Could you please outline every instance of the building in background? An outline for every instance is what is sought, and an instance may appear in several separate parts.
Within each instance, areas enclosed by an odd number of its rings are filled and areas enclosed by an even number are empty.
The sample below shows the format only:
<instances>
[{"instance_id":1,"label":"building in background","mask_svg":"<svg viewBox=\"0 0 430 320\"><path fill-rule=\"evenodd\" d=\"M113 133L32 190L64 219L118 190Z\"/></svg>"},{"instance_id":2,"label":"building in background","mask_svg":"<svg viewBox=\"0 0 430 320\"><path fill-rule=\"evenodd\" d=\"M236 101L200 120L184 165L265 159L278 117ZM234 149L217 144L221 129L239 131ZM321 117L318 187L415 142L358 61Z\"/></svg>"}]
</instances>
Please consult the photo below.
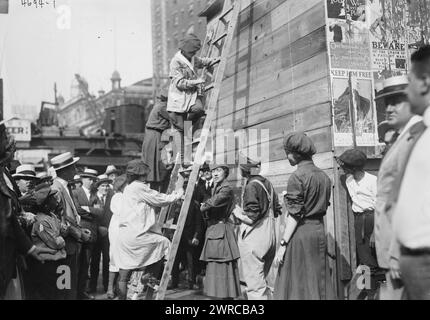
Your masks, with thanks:
<instances>
[{"instance_id":1,"label":"building in background","mask_svg":"<svg viewBox=\"0 0 430 320\"><path fill-rule=\"evenodd\" d=\"M134 105L141 109L143 114L147 115L152 105L152 79L143 80L126 87L121 87L121 78L118 71L114 71L111 78L112 88L107 93L100 89L97 97L88 94L88 85L82 77L80 77L81 83L76 78L72 84L72 98L64 103L59 105L58 112L58 116L59 126L67 132L76 134L76 129L85 135L90 135L99 134L105 121L106 109L119 106ZM140 125L143 129L147 118L140 119ZM81 87L83 83L85 88Z\"/></svg>"},{"instance_id":2,"label":"building in background","mask_svg":"<svg viewBox=\"0 0 430 320\"><path fill-rule=\"evenodd\" d=\"M193 32L203 40L206 35L206 19L198 15L212 3L219 1L207 0L151 0L152 22L153 66L153 72L154 90L158 89L163 82L168 80L169 67L169 63L174 54L177 52L180 39L184 37L189 32Z\"/></svg>"}]
</instances>

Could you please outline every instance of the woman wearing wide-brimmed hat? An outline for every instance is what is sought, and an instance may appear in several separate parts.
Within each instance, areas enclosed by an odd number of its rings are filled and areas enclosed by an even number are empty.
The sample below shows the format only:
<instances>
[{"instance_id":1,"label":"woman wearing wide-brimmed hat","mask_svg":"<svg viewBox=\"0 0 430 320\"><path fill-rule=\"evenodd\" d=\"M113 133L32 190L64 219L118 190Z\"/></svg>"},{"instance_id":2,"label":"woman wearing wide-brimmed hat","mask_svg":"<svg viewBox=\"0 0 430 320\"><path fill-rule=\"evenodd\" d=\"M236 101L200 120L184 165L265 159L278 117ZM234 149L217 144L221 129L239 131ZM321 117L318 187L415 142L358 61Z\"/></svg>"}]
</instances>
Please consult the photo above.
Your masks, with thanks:
<instances>
[{"instance_id":1,"label":"woman wearing wide-brimmed hat","mask_svg":"<svg viewBox=\"0 0 430 320\"><path fill-rule=\"evenodd\" d=\"M206 231L203 249L200 259L207 263L204 284L204 294L211 297L226 299L238 298L241 294L238 261L240 256L237 241L234 232L234 228L229 219L234 208L234 195L233 190L227 180L229 174L229 170L228 166L218 165L212 168L212 172L215 185L212 193L212 197L206 201L201 206L201 211L204 216L208 226Z\"/></svg>"},{"instance_id":2,"label":"woman wearing wide-brimmed hat","mask_svg":"<svg viewBox=\"0 0 430 320\"><path fill-rule=\"evenodd\" d=\"M129 184L125 188L122 197L122 202L119 209L120 213L119 218L119 232L117 241L118 259L115 258L115 262L120 270L120 278L119 283L120 295L120 299L126 299L127 293L127 284L133 270L139 270L145 268L145 272L158 280L161 276L161 272L163 265L163 261L170 249L170 241L166 238L158 233L156 229L156 219L155 208L167 206L181 198L183 194L183 190L168 195L152 190L146 180L149 172L149 168L142 160L134 160L128 163L126 171Z\"/></svg>"},{"instance_id":3,"label":"woman wearing wide-brimmed hat","mask_svg":"<svg viewBox=\"0 0 430 320\"><path fill-rule=\"evenodd\" d=\"M286 226L280 242L280 246L275 257L275 266L280 265L275 285L274 298L278 300L321 300L334 299L334 293L326 257L327 244L324 223L324 217L330 204L332 185L329 176L316 166L311 157L316 153L316 149L311 139L305 133L294 133L284 138L284 148L290 164L297 167L290 177L288 183L287 192L284 198L288 213Z\"/></svg>"}]
</instances>

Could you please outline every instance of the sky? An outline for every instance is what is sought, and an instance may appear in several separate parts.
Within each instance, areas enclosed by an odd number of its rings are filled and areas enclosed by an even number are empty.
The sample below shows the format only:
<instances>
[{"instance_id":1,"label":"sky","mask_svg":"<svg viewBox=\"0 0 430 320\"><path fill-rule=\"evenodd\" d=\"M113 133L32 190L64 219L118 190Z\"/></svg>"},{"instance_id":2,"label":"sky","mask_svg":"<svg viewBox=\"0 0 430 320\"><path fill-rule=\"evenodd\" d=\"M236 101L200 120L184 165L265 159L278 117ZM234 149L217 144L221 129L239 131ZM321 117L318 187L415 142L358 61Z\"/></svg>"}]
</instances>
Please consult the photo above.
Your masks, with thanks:
<instances>
[{"instance_id":1,"label":"sky","mask_svg":"<svg viewBox=\"0 0 430 320\"><path fill-rule=\"evenodd\" d=\"M150 0L55 0L55 9L53 5L54 0L36 0L46 4L42 7L23 6L23 2L31 0L9 0L9 14L0 14L0 77L4 79L4 91L5 117L13 116L12 107L19 112L18 106L28 106L23 109L36 116L40 109L41 101L54 101L54 82L57 82L57 91L67 100L70 96L70 90L74 74L78 73L88 81L90 92L95 94L101 89L109 91L111 87L110 77L115 69L119 70L123 86L130 85L140 80L152 77L152 56Z\"/></svg>"}]
</instances>

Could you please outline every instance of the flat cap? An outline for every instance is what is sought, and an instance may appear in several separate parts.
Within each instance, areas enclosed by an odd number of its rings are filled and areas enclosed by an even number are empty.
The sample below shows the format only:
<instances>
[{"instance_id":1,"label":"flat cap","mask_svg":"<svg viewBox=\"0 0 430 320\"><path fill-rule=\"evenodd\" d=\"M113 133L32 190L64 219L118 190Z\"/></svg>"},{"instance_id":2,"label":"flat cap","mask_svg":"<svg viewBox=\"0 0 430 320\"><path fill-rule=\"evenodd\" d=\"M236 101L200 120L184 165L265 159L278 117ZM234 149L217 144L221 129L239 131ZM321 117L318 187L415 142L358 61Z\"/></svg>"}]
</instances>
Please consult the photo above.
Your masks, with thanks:
<instances>
[{"instance_id":1,"label":"flat cap","mask_svg":"<svg viewBox=\"0 0 430 320\"><path fill-rule=\"evenodd\" d=\"M284 150L287 152L292 152L307 156L313 156L316 152L316 148L313 142L305 133L301 132L296 132L286 136L284 139Z\"/></svg>"},{"instance_id":2,"label":"flat cap","mask_svg":"<svg viewBox=\"0 0 430 320\"><path fill-rule=\"evenodd\" d=\"M141 176L145 176L150 172L150 168L149 167L144 161L140 160L132 160L127 164L127 168L126 170L127 174L129 174Z\"/></svg>"},{"instance_id":3,"label":"flat cap","mask_svg":"<svg viewBox=\"0 0 430 320\"><path fill-rule=\"evenodd\" d=\"M256 171L252 169L257 169L261 167L261 161L257 161L253 160L248 157L246 157L246 163L240 163L239 167L240 167L241 170L251 173L251 171Z\"/></svg>"},{"instance_id":4,"label":"flat cap","mask_svg":"<svg viewBox=\"0 0 430 320\"><path fill-rule=\"evenodd\" d=\"M189 33L191 34L186 34L184 38L180 40L179 45L179 49L184 51L189 52L197 51L201 49L201 41L195 34Z\"/></svg>"},{"instance_id":5,"label":"flat cap","mask_svg":"<svg viewBox=\"0 0 430 320\"><path fill-rule=\"evenodd\" d=\"M366 165L367 157L364 152L361 151L357 149L351 149L346 151L342 154L342 155L337 158L339 164L342 166L346 165L347 166L357 168L362 168Z\"/></svg>"}]
</instances>

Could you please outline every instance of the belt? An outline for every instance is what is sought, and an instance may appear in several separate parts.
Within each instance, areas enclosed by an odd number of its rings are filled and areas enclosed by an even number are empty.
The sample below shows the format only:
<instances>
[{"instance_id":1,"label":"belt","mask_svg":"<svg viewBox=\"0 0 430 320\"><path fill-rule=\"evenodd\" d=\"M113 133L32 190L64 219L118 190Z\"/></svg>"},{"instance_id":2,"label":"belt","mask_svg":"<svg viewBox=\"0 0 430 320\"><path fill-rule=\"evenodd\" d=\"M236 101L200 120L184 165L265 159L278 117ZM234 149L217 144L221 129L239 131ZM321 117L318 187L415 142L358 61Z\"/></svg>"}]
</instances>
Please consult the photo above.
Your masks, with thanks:
<instances>
[{"instance_id":1,"label":"belt","mask_svg":"<svg viewBox=\"0 0 430 320\"><path fill-rule=\"evenodd\" d=\"M305 224L316 224L323 223L324 221L323 217L307 217L305 218L299 222L300 225Z\"/></svg>"},{"instance_id":2,"label":"belt","mask_svg":"<svg viewBox=\"0 0 430 320\"><path fill-rule=\"evenodd\" d=\"M147 125L146 129L148 129L153 130L158 132L163 133L163 130L159 128L149 127Z\"/></svg>"},{"instance_id":3,"label":"belt","mask_svg":"<svg viewBox=\"0 0 430 320\"><path fill-rule=\"evenodd\" d=\"M355 216L356 215L369 215L374 213L376 211L373 209L367 209L369 210L365 210L362 212L353 212Z\"/></svg>"},{"instance_id":4,"label":"belt","mask_svg":"<svg viewBox=\"0 0 430 320\"><path fill-rule=\"evenodd\" d=\"M361 240L363 244L365 241L365 231L366 217L369 215L374 214L375 210L371 209L373 210L366 210L362 212L353 212L354 214L354 216L363 216L363 223L361 227L360 234L361 232ZM356 240L357 242L357 239Z\"/></svg>"},{"instance_id":5,"label":"belt","mask_svg":"<svg viewBox=\"0 0 430 320\"><path fill-rule=\"evenodd\" d=\"M410 248L402 247L400 249L402 255L416 256L421 255L430 255L430 248L408 249Z\"/></svg>"}]
</instances>

